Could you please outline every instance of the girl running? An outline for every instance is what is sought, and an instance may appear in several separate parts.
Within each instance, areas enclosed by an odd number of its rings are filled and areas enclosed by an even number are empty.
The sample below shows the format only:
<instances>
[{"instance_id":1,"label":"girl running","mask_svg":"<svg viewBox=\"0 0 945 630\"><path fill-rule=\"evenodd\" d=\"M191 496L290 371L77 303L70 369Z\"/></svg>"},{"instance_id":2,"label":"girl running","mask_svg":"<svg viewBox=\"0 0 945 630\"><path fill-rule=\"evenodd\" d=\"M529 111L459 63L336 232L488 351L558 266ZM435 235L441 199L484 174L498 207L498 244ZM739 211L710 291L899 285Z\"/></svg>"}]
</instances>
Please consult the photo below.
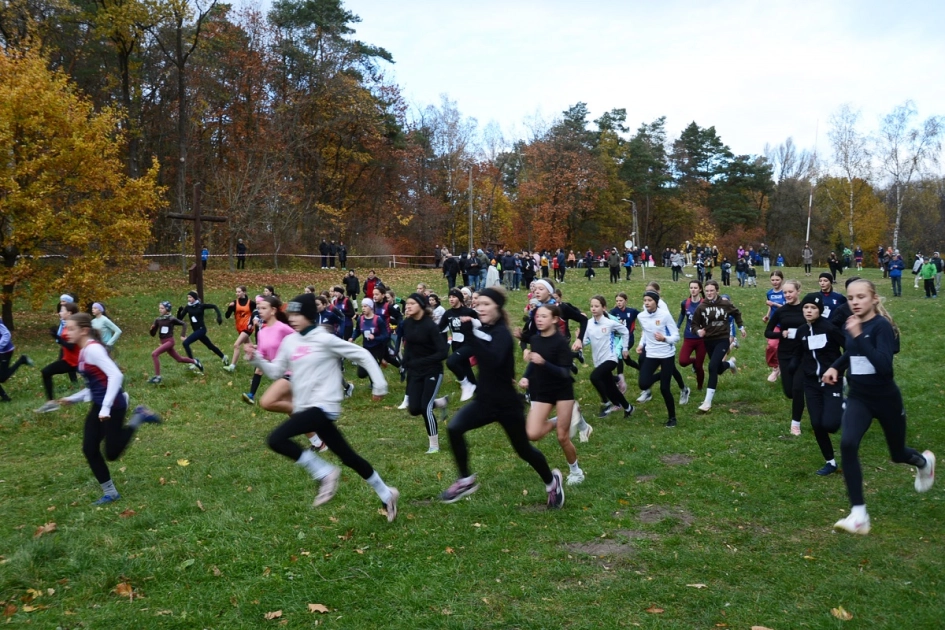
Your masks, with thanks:
<instances>
[{"instance_id":1,"label":"girl running","mask_svg":"<svg viewBox=\"0 0 945 630\"><path fill-rule=\"evenodd\" d=\"M509 328L507 312L503 309L507 298L501 288L486 288L480 292L477 309L480 320L467 320L474 328L473 334L459 353L467 357L476 356L478 361L480 385L473 401L464 406L450 421L448 427L450 442L460 477L440 495L443 503L453 503L478 490L479 486L468 464L468 449L464 435L470 431L499 421L517 454L537 472L546 486L549 508L562 508L565 500L561 472L550 468L543 454L529 442L521 399L514 387L515 358L513 352L513 338Z\"/></svg>"},{"instance_id":2,"label":"girl running","mask_svg":"<svg viewBox=\"0 0 945 630\"><path fill-rule=\"evenodd\" d=\"M194 366L203 372L203 364L197 359L181 357L175 350L174 326L180 326L182 330L182 336L186 336L186 322L171 316L172 304L168 301L164 301L159 304L159 317L154 320L149 332L152 337L157 334L160 342L159 346L151 354L155 370L155 375L148 382L152 384L158 384L162 382L160 361L160 355L166 353L177 362Z\"/></svg>"},{"instance_id":3,"label":"girl running","mask_svg":"<svg viewBox=\"0 0 945 630\"><path fill-rule=\"evenodd\" d=\"M785 303L784 292L782 291L783 275L779 269L771 273L770 278L772 288L767 291L766 299L766 303L768 310L762 321L767 324L771 317L777 309ZM778 358L778 338L768 338L765 356L767 365L773 370L768 377L768 382L776 382L780 374Z\"/></svg>"},{"instance_id":4,"label":"girl running","mask_svg":"<svg viewBox=\"0 0 945 630\"><path fill-rule=\"evenodd\" d=\"M179 308L177 314L178 320L188 316L193 332L188 336L181 336L186 354L190 358L194 358L190 346L198 340L221 359L224 366L229 366L229 358L218 348L212 342L207 336L207 330L204 322L205 312L212 309L216 312L218 325L222 325L222 316L218 307L213 304L205 304L200 301L198 294L194 291L190 291L187 295L187 305Z\"/></svg>"},{"instance_id":5,"label":"girl running","mask_svg":"<svg viewBox=\"0 0 945 630\"><path fill-rule=\"evenodd\" d=\"M778 340L778 360L782 389L785 396L792 401L792 409L791 434L797 436L801 434L801 421L804 410L804 386L802 374L798 372L799 363L792 360L796 354L798 345L797 332L807 323L802 308L799 302L800 284L797 280L787 280L783 285L785 304L775 310L768 322L765 332L765 338Z\"/></svg>"},{"instance_id":6,"label":"girl running","mask_svg":"<svg viewBox=\"0 0 945 630\"><path fill-rule=\"evenodd\" d=\"M530 440L538 441L554 429L570 469L567 484L572 485L580 484L586 477L578 462L575 448L572 442L572 434L576 433L578 425L572 426L573 410L575 403L571 370L572 352L567 341L559 331L560 311L556 305L544 305L537 308L534 319L539 334L532 336L527 357L528 366L518 385L530 392L530 407L526 420L526 431ZM558 419L554 422L548 421L553 407L557 407Z\"/></svg>"},{"instance_id":7,"label":"girl running","mask_svg":"<svg viewBox=\"0 0 945 630\"><path fill-rule=\"evenodd\" d=\"M352 342L360 336L364 337L363 346L374 358L379 366L388 359L388 351L389 331L387 325L383 318L374 311L374 301L369 298L364 298L361 303L362 313L358 320L353 337ZM357 371L359 378L366 378L370 374L365 368L359 367Z\"/></svg>"},{"instance_id":8,"label":"girl running","mask_svg":"<svg viewBox=\"0 0 945 630\"><path fill-rule=\"evenodd\" d=\"M678 361L680 367L692 366L696 376L697 388L700 392L703 387L705 376L704 366L706 354L705 340L692 330L691 324L693 315L703 298L703 292L702 283L692 279L689 283L689 297L680 303L680 312L677 322L677 328L681 327L684 320L685 326L683 334L683 343ZM695 360L691 357L695 352ZM686 404L681 400L681 404Z\"/></svg>"},{"instance_id":9,"label":"girl running","mask_svg":"<svg viewBox=\"0 0 945 630\"><path fill-rule=\"evenodd\" d=\"M629 418L635 409L619 390L615 381L613 372L617 365L617 361L628 356L629 331L624 324L609 318L606 314L606 299L599 295L591 298L590 303L592 317L584 339L584 345L591 344L595 368L591 375L590 379L601 398L602 407L598 417L602 418L619 409L623 409L625 418ZM621 345L621 358L616 355L618 340Z\"/></svg>"},{"instance_id":10,"label":"girl running","mask_svg":"<svg viewBox=\"0 0 945 630\"><path fill-rule=\"evenodd\" d=\"M78 313L78 308L74 302L62 300L59 311L60 325L50 331L60 348L60 358L52 363L46 366L41 370L47 402L37 409L36 413L47 413L59 410L60 406L54 399L53 386L53 375L68 374L74 383L75 375L78 367L80 350L74 343L70 343L66 337L65 331L68 318Z\"/></svg>"},{"instance_id":11,"label":"girl running","mask_svg":"<svg viewBox=\"0 0 945 630\"><path fill-rule=\"evenodd\" d=\"M92 327L97 331L102 343L111 356L115 344L122 333L121 329L111 320L107 317L104 305L96 301L92 306Z\"/></svg>"},{"instance_id":12,"label":"girl running","mask_svg":"<svg viewBox=\"0 0 945 630\"><path fill-rule=\"evenodd\" d=\"M142 406L137 407L132 414L128 424L123 426L128 406L128 395L122 391L123 373L108 355L104 347L98 340L89 315L84 313L70 315L65 330L66 338L79 349L78 368L86 382L86 388L57 402L65 405L81 402L92 402L86 417L82 450L95 477L101 485L103 495L94 505L104 505L118 500L120 496L111 478L106 460L113 461L118 459L131 441L137 429L144 423L158 423L162 420L151 410ZM105 441L105 455L103 458L100 446Z\"/></svg>"},{"instance_id":13,"label":"girl running","mask_svg":"<svg viewBox=\"0 0 945 630\"><path fill-rule=\"evenodd\" d=\"M635 342L635 337L634 332L636 319L639 314L639 310L627 306L628 296L623 291L615 295L615 307L610 311L610 315L616 318L627 327L629 334L629 345L633 346ZM626 393L627 386L624 375L624 364L628 365L639 371L641 365L629 357L618 362L617 371L618 387L622 393Z\"/></svg>"},{"instance_id":14,"label":"girl running","mask_svg":"<svg viewBox=\"0 0 945 630\"><path fill-rule=\"evenodd\" d=\"M674 363L672 375L681 391L679 404L683 405L687 404L690 396L690 389L686 386L681 374ZM644 389L635 402L641 403L645 403L652 399L652 393L650 389ZM658 282L652 281L647 283L645 290L654 292L658 295L661 295L661 288ZM660 297L658 301L658 308L669 313L669 308L665 301ZM639 355L641 365L646 356L646 350L644 346L643 353Z\"/></svg>"},{"instance_id":15,"label":"girl running","mask_svg":"<svg viewBox=\"0 0 945 630\"><path fill-rule=\"evenodd\" d=\"M461 392L460 400L464 402L472 398L476 390L477 382L469 359L458 355L458 351L467 343L472 333L472 325L469 319L478 319L478 313L464 304L462 291L454 288L449 291L448 297L450 308L444 315L442 320L450 332L452 353L447 360L446 365L459 381Z\"/></svg>"},{"instance_id":16,"label":"girl running","mask_svg":"<svg viewBox=\"0 0 945 630\"><path fill-rule=\"evenodd\" d=\"M664 426L671 428L676 426L675 403L671 389L671 385L675 368L675 344L679 339L679 331L669 312L659 308L660 295L654 291L646 291L643 301L644 309L637 318L643 330L640 342L636 349L637 354L642 356L645 348L646 354L640 367L639 386L644 391L649 390L656 382L660 383L661 394L667 409L668 420Z\"/></svg>"},{"instance_id":17,"label":"girl running","mask_svg":"<svg viewBox=\"0 0 945 630\"><path fill-rule=\"evenodd\" d=\"M862 473L858 455L859 445L874 418L879 419L893 462L916 466L915 490L926 493L934 484L935 456L929 449L921 453L905 445L906 429L906 416L900 391L894 380L893 357L898 347L899 331L881 303L872 282L860 279L846 287L852 315L847 321L845 331L845 353L824 373L823 380L827 385L836 385L840 379L840 373L846 371L849 389L842 421L841 454L843 459L843 472L852 508L850 515L836 523L834 527L851 533L866 534L870 531L870 520L866 510L862 486Z\"/></svg>"},{"instance_id":18,"label":"girl running","mask_svg":"<svg viewBox=\"0 0 945 630\"><path fill-rule=\"evenodd\" d=\"M439 452L438 430L434 407L442 408L446 406L445 398L437 400L437 396L443 375L443 361L447 358L448 350L446 342L427 305L427 300L421 293L412 293L405 302L405 317L400 327L405 344L404 349L403 365L407 372L406 390L409 413L413 416L423 415L429 440L428 454Z\"/></svg>"},{"instance_id":19,"label":"girl running","mask_svg":"<svg viewBox=\"0 0 945 630\"><path fill-rule=\"evenodd\" d=\"M7 394L1 385L8 381L22 365L34 366L34 362L26 355L21 355L17 361L11 367L10 362L14 353L15 347L12 341L12 336L9 330L0 318L0 402L9 402L12 400Z\"/></svg>"},{"instance_id":20,"label":"girl running","mask_svg":"<svg viewBox=\"0 0 945 630\"><path fill-rule=\"evenodd\" d=\"M335 494L341 474L340 469L327 462L309 449L303 449L290 438L303 433L317 433L332 452L340 458L343 464L354 470L372 487L386 507L388 523L396 519L399 494L396 488L387 486L371 465L352 449L334 422L340 414L343 392L339 359L346 358L368 372L373 385L373 399L378 402L387 392L387 382L373 357L365 350L342 340L324 327L316 325L318 314L314 294L302 294L293 299L287 309L289 321L295 332L284 339L274 360L270 361L256 354L256 348L250 343L246 348L248 358L270 378L280 380L291 369L293 412L289 419L272 432L268 439L269 448L303 466L321 486L312 506L317 507L329 501Z\"/></svg>"},{"instance_id":21,"label":"girl running","mask_svg":"<svg viewBox=\"0 0 945 630\"><path fill-rule=\"evenodd\" d=\"M816 472L822 477L838 471L830 435L840 429L843 410L842 384L829 385L821 380L826 371L842 354L843 334L822 315L823 303L819 293L810 293L803 298L801 305L806 324L798 330L795 358L801 363L796 378L803 374L805 400L815 438L825 460L825 465Z\"/></svg>"},{"instance_id":22,"label":"girl running","mask_svg":"<svg viewBox=\"0 0 945 630\"><path fill-rule=\"evenodd\" d=\"M743 324L740 311L728 300L718 296L719 286L717 281L712 280L706 283L704 290L705 297L696 308L692 318L692 329L704 340L709 361L709 377L705 400L699 408L701 412L710 412L718 381L718 376L728 370L735 373L737 369L735 359L723 360L729 348L729 316L733 317L744 339L747 333Z\"/></svg>"},{"instance_id":23,"label":"girl running","mask_svg":"<svg viewBox=\"0 0 945 630\"><path fill-rule=\"evenodd\" d=\"M288 318L281 309L281 301L275 296L263 296L256 303L259 324L256 335L256 354L269 361L273 361L284 338L292 334L294 330L288 323ZM272 389L272 394L262 407L268 410L275 406L277 411L286 411L286 406L279 406L277 401L284 400L291 406L291 388L287 380L280 378L267 390L266 395ZM261 383L262 369L256 368L251 381L250 391L242 394L242 400L248 404L254 405L256 401L256 394ZM287 413L292 413L290 408Z\"/></svg>"},{"instance_id":24,"label":"girl running","mask_svg":"<svg viewBox=\"0 0 945 630\"><path fill-rule=\"evenodd\" d=\"M235 372L241 349L244 344L248 342L253 331L252 316L254 304L248 296L246 286L237 286L236 291L236 299L228 304L225 316L228 320L233 315L238 336L233 346L232 362L225 369L230 372Z\"/></svg>"}]
</instances>

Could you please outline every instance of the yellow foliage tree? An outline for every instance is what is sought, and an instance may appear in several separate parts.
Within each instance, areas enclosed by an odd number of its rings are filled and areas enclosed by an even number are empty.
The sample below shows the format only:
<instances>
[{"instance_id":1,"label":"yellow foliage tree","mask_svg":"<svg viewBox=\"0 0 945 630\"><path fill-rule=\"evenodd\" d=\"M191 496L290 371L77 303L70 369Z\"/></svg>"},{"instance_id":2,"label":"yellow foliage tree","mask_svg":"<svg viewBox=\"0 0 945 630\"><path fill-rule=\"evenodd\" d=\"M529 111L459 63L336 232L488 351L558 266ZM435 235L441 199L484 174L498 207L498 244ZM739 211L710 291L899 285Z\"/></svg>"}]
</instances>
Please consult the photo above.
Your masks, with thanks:
<instances>
[{"instance_id":1,"label":"yellow foliage tree","mask_svg":"<svg viewBox=\"0 0 945 630\"><path fill-rule=\"evenodd\" d=\"M819 182L815 191L815 207L821 208L825 214L826 225L833 226L836 232L827 232L822 235L826 246L832 249L841 246L837 241L852 249L859 245L864 252L874 252L888 235L890 222L882 201L869 183L856 178L851 182L835 177L828 177Z\"/></svg>"},{"instance_id":2,"label":"yellow foliage tree","mask_svg":"<svg viewBox=\"0 0 945 630\"><path fill-rule=\"evenodd\" d=\"M90 101L79 95L63 73L48 71L46 60L34 53L15 54L0 50L0 150L4 156L0 163L0 283L3 287L3 319L11 327L14 292L28 286L31 303L36 308L50 292L71 291L84 300L107 298L111 293L109 279L125 262L141 256L150 239L151 215L164 204L162 188L158 184L157 162L139 179L127 178L121 156L124 140L119 126L120 114L110 109L96 113Z\"/></svg>"}]
</instances>

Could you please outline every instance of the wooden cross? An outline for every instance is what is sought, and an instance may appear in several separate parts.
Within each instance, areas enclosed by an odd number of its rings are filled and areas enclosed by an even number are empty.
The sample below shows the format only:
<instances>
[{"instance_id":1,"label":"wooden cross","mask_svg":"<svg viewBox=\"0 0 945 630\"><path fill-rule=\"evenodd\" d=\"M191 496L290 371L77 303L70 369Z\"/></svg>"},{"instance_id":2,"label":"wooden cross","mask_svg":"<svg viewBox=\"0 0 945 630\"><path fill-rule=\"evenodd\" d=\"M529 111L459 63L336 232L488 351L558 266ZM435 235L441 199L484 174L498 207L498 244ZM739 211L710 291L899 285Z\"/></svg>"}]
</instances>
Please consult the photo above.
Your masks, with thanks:
<instances>
[{"instance_id":1,"label":"wooden cross","mask_svg":"<svg viewBox=\"0 0 945 630\"><path fill-rule=\"evenodd\" d=\"M194 185L193 202L193 215L187 215L174 213L166 215L170 218L185 220L194 222L195 264L189 269L189 282L196 285L196 292L202 302L204 298L203 283L203 270L201 262L202 246L202 222L226 222L228 218L217 216L202 216L200 202L200 183Z\"/></svg>"}]
</instances>

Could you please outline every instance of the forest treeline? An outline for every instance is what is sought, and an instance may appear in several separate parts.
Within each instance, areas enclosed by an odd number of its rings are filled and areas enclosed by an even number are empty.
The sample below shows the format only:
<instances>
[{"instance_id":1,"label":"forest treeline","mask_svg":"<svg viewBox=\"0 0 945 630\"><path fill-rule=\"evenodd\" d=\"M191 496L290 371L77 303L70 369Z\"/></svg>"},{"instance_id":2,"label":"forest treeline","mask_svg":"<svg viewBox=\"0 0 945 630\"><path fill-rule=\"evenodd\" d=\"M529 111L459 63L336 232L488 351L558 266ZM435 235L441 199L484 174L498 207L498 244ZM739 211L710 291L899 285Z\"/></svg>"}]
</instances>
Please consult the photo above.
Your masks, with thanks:
<instances>
[{"instance_id":1,"label":"forest treeline","mask_svg":"<svg viewBox=\"0 0 945 630\"><path fill-rule=\"evenodd\" d=\"M630 239L635 211L639 233L632 240L655 251L691 240L728 250L762 241L796 265L805 240L809 205L813 209L810 241L818 260L845 244L871 252L881 245L924 251L938 248L945 224L945 183L937 167L943 123L937 115L921 121L912 102L905 101L868 131L854 108L843 105L829 121L828 140L817 157L786 139L758 155L734 155L712 125L688 124L676 138L668 135L666 118L635 124L619 106L593 120L586 104L579 101L551 121L528 121L526 138L507 138L494 122L482 127L446 95L439 103L413 107L384 73L395 60L380 44L359 42L354 29L360 20L338 0L276 0L268 12L204 0L5 0L0 15L0 41L7 59L41 58L51 82L67 77L72 96L90 105L87 121L104 114L113 122L118 164L129 183L140 182L159 197L138 204L150 226L150 236L132 230L136 250L154 252L190 251L191 226L166 215L189 211L194 183L202 186L202 211L229 219L208 229L208 244L214 253L231 252L242 237L253 252L315 253L322 238L344 241L352 253L430 254L437 243L458 252L473 244L521 248L601 249ZM8 270L23 253L72 254L85 249L59 234L31 234L28 246L17 240L12 210L4 209L3 252ZM17 135L16 112L6 107L4 145L36 140ZM67 212L79 194L73 185L50 212Z\"/></svg>"}]
</instances>

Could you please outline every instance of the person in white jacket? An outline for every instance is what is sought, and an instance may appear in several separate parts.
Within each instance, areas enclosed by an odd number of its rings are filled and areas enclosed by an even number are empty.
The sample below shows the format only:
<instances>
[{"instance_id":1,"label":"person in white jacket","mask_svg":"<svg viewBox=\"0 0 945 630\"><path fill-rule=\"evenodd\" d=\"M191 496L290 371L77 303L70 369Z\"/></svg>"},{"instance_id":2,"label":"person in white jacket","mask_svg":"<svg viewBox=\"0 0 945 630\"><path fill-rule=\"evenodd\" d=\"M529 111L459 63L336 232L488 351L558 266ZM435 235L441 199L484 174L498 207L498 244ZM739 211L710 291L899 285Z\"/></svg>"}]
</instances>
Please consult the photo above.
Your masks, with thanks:
<instances>
[{"instance_id":1,"label":"person in white jacket","mask_svg":"<svg viewBox=\"0 0 945 630\"><path fill-rule=\"evenodd\" d=\"M387 486L372 466L352 449L334 422L340 413L344 394L340 359L347 359L365 370L371 378L374 401L379 401L388 391L387 383L377 362L367 350L343 340L327 327L317 325L318 315L315 294L304 294L296 297L288 304L287 313L290 325L297 331L282 341L275 359L269 361L257 354L254 344L247 344L248 360L272 379L278 379L291 370L293 411L288 420L273 431L268 438L269 447L305 468L320 485L313 507L319 506L329 501L335 494L341 473L340 469L322 459L311 450L302 448L290 438L314 431L342 463L357 472L375 491L386 507L388 523L396 518L399 493L396 488Z\"/></svg>"},{"instance_id":2,"label":"person in white jacket","mask_svg":"<svg viewBox=\"0 0 945 630\"><path fill-rule=\"evenodd\" d=\"M624 410L624 417L628 418L633 412L634 408L619 390L614 375L618 359L617 353L619 339L622 358L628 357L629 330L621 321L610 318L606 312L606 300L601 294L591 298L590 303L592 317L587 326L583 342L584 346L592 345L592 357L595 368L591 375L590 380L601 397L602 407L598 417L602 418L618 409Z\"/></svg>"},{"instance_id":3,"label":"person in white jacket","mask_svg":"<svg viewBox=\"0 0 945 630\"><path fill-rule=\"evenodd\" d=\"M637 354L645 355L641 363L639 378L639 387L643 390L649 390L656 382L660 382L660 389L669 418L665 426L671 428L676 426L675 403L671 389L671 385L675 368L675 346L680 337L677 325L668 310L659 307L660 296L657 292L649 290L644 293L643 303L644 309L637 317L637 321L642 330L641 338L636 350Z\"/></svg>"}]
</instances>

